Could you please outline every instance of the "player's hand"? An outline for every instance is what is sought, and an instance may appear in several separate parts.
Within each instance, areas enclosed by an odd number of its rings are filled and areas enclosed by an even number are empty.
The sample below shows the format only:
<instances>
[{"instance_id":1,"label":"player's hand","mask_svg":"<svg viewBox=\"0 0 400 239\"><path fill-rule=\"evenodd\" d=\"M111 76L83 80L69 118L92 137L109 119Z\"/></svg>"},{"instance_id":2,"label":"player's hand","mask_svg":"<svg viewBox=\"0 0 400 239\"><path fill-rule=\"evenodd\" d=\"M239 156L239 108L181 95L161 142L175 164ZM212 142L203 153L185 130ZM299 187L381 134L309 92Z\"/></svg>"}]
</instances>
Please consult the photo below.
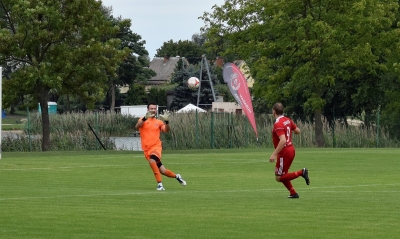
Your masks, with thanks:
<instances>
[{"instance_id":1,"label":"player's hand","mask_svg":"<svg viewBox=\"0 0 400 239\"><path fill-rule=\"evenodd\" d=\"M170 114L168 111L163 111L163 114L161 114L160 113L159 118L165 122L169 122L169 118Z\"/></svg>"},{"instance_id":2,"label":"player's hand","mask_svg":"<svg viewBox=\"0 0 400 239\"><path fill-rule=\"evenodd\" d=\"M146 119L150 118L154 118L155 116L154 112L148 111L145 116Z\"/></svg>"},{"instance_id":3,"label":"player's hand","mask_svg":"<svg viewBox=\"0 0 400 239\"><path fill-rule=\"evenodd\" d=\"M270 162L276 162L277 156L277 155L273 153L270 157Z\"/></svg>"}]
</instances>

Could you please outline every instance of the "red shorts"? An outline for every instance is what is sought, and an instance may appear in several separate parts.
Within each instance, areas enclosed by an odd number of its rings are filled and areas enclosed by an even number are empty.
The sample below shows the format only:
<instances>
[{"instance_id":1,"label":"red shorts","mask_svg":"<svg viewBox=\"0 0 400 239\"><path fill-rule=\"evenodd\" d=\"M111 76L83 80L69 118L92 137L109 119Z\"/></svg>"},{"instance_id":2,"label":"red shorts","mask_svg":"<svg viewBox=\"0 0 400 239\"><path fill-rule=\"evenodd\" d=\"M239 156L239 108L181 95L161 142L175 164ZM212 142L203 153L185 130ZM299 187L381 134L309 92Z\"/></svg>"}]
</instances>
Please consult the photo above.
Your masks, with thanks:
<instances>
[{"instance_id":1,"label":"red shorts","mask_svg":"<svg viewBox=\"0 0 400 239\"><path fill-rule=\"evenodd\" d=\"M290 167L293 161L295 156L295 152L294 147L290 147L281 151L279 155L278 153L275 169L275 175L277 176L281 176L286 174L287 173L288 173Z\"/></svg>"}]
</instances>

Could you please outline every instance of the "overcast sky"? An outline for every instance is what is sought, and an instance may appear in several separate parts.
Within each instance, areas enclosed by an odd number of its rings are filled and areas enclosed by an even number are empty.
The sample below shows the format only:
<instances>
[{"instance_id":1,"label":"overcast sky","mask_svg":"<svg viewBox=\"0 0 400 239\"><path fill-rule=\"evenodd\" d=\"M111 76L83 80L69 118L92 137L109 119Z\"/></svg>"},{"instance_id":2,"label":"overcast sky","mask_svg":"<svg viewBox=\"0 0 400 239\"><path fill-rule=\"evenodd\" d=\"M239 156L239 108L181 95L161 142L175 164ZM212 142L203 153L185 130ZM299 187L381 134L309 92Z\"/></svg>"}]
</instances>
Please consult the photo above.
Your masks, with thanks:
<instances>
[{"instance_id":1,"label":"overcast sky","mask_svg":"<svg viewBox=\"0 0 400 239\"><path fill-rule=\"evenodd\" d=\"M141 36L146 42L145 47L148 52L151 60L155 55L157 50L166 42L172 39L175 42L182 40L191 40L192 35L196 33L200 33L200 29L205 23L197 17L202 16L204 12L212 12L212 6L216 5L220 6L224 4L224 0L148 0L102 0L104 6L113 7L113 17L120 17L130 19L132 24L131 28L133 32Z\"/></svg>"}]
</instances>

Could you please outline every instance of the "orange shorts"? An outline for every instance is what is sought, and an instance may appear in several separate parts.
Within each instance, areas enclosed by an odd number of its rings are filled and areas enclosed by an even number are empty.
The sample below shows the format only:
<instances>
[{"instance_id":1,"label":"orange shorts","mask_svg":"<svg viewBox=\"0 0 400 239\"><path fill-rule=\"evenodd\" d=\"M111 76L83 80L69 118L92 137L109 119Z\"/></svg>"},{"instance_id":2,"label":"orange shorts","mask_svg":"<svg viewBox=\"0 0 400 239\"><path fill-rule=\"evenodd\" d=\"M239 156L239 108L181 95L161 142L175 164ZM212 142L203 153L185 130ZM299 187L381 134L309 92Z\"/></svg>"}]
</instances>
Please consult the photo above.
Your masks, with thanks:
<instances>
[{"instance_id":1,"label":"orange shorts","mask_svg":"<svg viewBox=\"0 0 400 239\"><path fill-rule=\"evenodd\" d=\"M153 155L157 156L161 161L162 149L162 147L158 146L154 146L150 148L145 150L144 153L146 159L149 160L150 160L150 156Z\"/></svg>"}]
</instances>

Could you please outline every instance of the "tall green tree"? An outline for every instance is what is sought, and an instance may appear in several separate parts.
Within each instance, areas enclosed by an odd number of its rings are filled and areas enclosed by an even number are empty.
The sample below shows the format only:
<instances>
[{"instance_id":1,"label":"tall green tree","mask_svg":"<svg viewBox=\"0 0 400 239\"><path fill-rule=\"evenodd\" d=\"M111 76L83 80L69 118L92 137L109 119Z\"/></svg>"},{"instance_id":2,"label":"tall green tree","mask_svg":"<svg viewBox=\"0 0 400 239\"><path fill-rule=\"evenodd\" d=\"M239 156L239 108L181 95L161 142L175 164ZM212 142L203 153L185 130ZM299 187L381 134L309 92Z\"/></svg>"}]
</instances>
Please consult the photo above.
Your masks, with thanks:
<instances>
[{"instance_id":1,"label":"tall green tree","mask_svg":"<svg viewBox=\"0 0 400 239\"><path fill-rule=\"evenodd\" d=\"M196 33L192 35L192 42L201 47L203 47L206 40L206 34L204 33Z\"/></svg>"},{"instance_id":2,"label":"tall green tree","mask_svg":"<svg viewBox=\"0 0 400 239\"><path fill-rule=\"evenodd\" d=\"M50 147L50 129L49 116L47 110L50 90L54 90L63 95L73 94L77 95L85 101L88 107L92 108L95 102L103 98L107 84L107 75L113 74L122 60L128 55L129 51L119 49L121 41L115 38L120 28L112 26L111 22L106 18L101 7L101 2L94 0L33 0L29 1L21 0L0 0L0 9L5 15L0 21L0 61L2 65L12 61L18 65L4 86L5 100L10 102L22 95L31 95L34 101L40 102L42 110L42 150L47 151Z\"/></svg>"},{"instance_id":3,"label":"tall green tree","mask_svg":"<svg viewBox=\"0 0 400 239\"><path fill-rule=\"evenodd\" d=\"M131 19L122 19L121 17L117 17L109 16L114 25L119 27L119 31L116 37L121 40L120 49L128 49L130 50L129 54L119 66L117 71L115 75L109 75L109 88L108 92L110 100L110 110L114 111L115 103L115 90L117 86L125 86L140 83L138 84L142 84L152 77L156 75L154 71L148 68L150 60L149 62L148 52L144 46L146 42L142 40L141 36L137 34L132 32L131 27Z\"/></svg>"},{"instance_id":4,"label":"tall green tree","mask_svg":"<svg viewBox=\"0 0 400 239\"><path fill-rule=\"evenodd\" d=\"M148 96L148 102L154 102L158 104L160 106L166 106L167 104L167 95L166 90L160 87L152 87L149 89ZM163 108L164 111L167 108Z\"/></svg>"},{"instance_id":5,"label":"tall green tree","mask_svg":"<svg viewBox=\"0 0 400 239\"><path fill-rule=\"evenodd\" d=\"M293 110L300 107L305 114L311 115L315 123L316 146L324 146L324 139L322 129L322 114L327 103L333 103L334 96L341 97L345 95L328 93L340 82L338 90L343 85L350 88L348 98L358 111L366 110L371 112L378 109L379 105L383 100L381 77L388 69L388 59L399 55L396 47L399 42L399 28L393 28L399 1L391 0L351 0L345 1L335 0L299 1L277 0L227 0L224 5L214 8L214 13L205 13L203 17L209 37L208 45L220 45L221 54L234 55L243 59L248 63L255 79L254 94L265 99L270 105L279 100Z\"/></svg>"},{"instance_id":6,"label":"tall green tree","mask_svg":"<svg viewBox=\"0 0 400 239\"><path fill-rule=\"evenodd\" d=\"M397 64L394 66L399 68L395 73L386 75L385 84L386 82L385 88L384 86L385 92L385 102L381 109L381 124L386 127L390 135L394 137L395 139L400 140L400 123L399 118L400 120L400 75L399 77L400 70L400 66Z\"/></svg>"},{"instance_id":7,"label":"tall green tree","mask_svg":"<svg viewBox=\"0 0 400 239\"><path fill-rule=\"evenodd\" d=\"M197 42L197 43L192 41L186 40L182 41L182 40L177 41L179 42L175 42L172 40L167 41L169 42L164 42L162 46L160 48L156 50L156 57L172 56L176 56L185 57L191 64L195 64L201 61L201 57L204 53L203 47L198 44L202 41L198 39L197 40L197 35L195 38Z\"/></svg>"},{"instance_id":8,"label":"tall green tree","mask_svg":"<svg viewBox=\"0 0 400 239\"><path fill-rule=\"evenodd\" d=\"M384 87L385 101L381 108L381 122L389 131L390 135L395 137L398 140L400 140L400 121L398 120L400 117L400 70L399 57L394 56L393 58L389 60L392 71L386 74L382 79L385 84ZM398 9L396 16L396 20L391 27L398 28L398 24L396 23L400 21L400 9ZM397 41L394 41L394 46L398 49L399 45Z\"/></svg>"},{"instance_id":9,"label":"tall green tree","mask_svg":"<svg viewBox=\"0 0 400 239\"><path fill-rule=\"evenodd\" d=\"M127 96L124 103L127 105L147 105L148 99L148 95L146 91L145 86L141 84L133 84L129 86L129 89L127 93Z\"/></svg>"}]
</instances>

